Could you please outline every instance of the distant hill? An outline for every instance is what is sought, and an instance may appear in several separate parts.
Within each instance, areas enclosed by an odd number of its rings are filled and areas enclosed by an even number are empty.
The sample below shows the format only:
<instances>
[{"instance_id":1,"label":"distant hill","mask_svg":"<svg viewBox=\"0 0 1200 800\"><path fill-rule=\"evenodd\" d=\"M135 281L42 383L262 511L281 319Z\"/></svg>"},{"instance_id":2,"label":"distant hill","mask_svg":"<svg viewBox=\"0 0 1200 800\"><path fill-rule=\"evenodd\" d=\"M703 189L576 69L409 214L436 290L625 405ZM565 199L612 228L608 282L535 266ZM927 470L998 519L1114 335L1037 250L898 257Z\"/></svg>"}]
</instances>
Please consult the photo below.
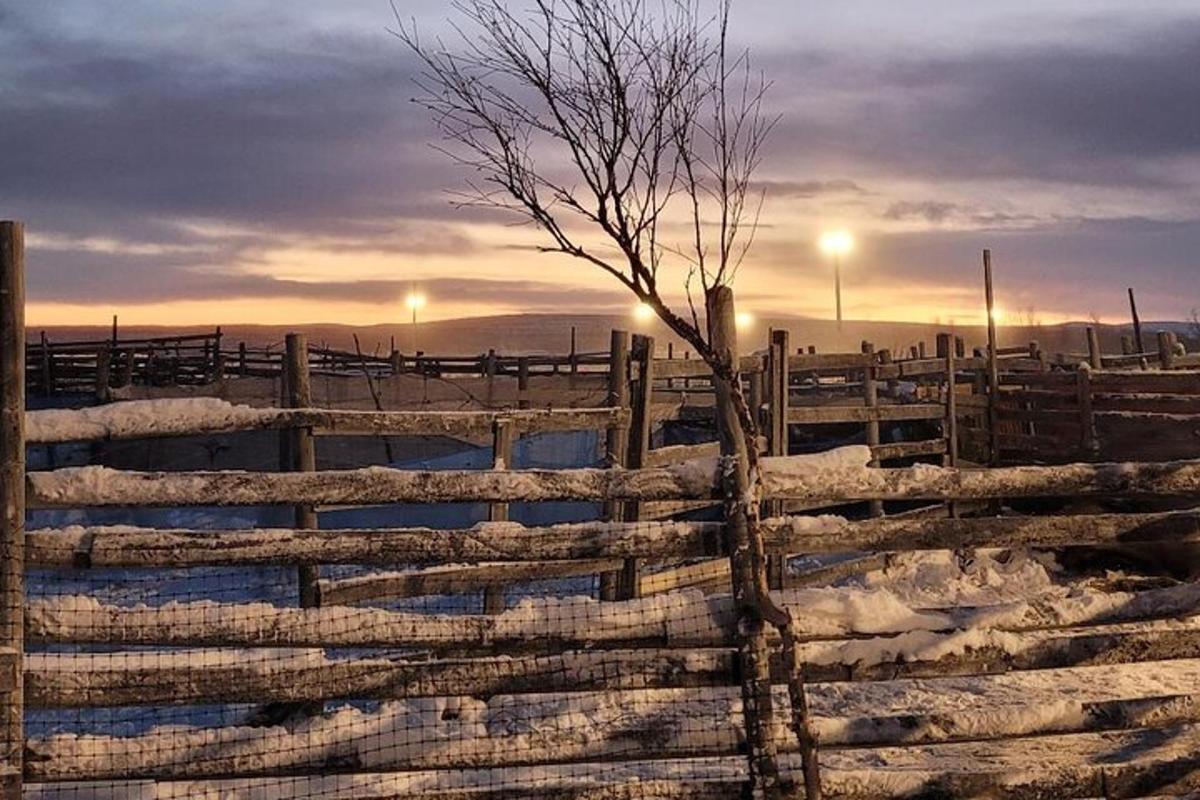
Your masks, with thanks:
<instances>
[{"instance_id":1,"label":"distant hill","mask_svg":"<svg viewBox=\"0 0 1200 800\"><path fill-rule=\"evenodd\" d=\"M689 349L657 322L643 323L626 316L606 315L523 314L422 322L417 327L417 347L425 352L446 355L474 355L492 348L502 353L568 353L572 326L576 329L577 349L581 352L608 350L611 329L617 328L654 335L660 355L665 355L667 342L672 342L677 356ZM952 330L966 340L968 349L986 343L986 330L981 326L951 326L906 322L846 321L840 329L832 320L794 317L758 317L750 328L741 332L743 349L749 351L765 348L769 328L787 328L794 348L814 346L821 352L858 350L863 339L872 342L877 349L889 348L898 354L924 340L931 353L937 332ZM413 328L407 324L360 326L337 324L301 324L294 326L222 325L226 343L244 341L253 346L280 344L288 330L307 332L311 342L341 349L353 349L353 334L357 334L365 352L386 352L392 344L404 353L413 351ZM1036 340L1046 352L1083 352L1086 348L1084 329L1088 322L1033 326L1000 326L1000 346L1016 346ZM1170 328L1188 343L1189 350L1197 349L1193 323L1148 321L1142 324L1146 347L1154 350L1154 331ZM119 329L122 337L163 336L211 331L213 326L130 326ZM50 340L98 339L110 336L110 329L100 326L64 326L44 328ZM1120 336L1131 331L1131 326L1101 325L1100 332L1104 352L1120 352ZM29 330L29 339L34 342L42 329Z\"/></svg>"}]
</instances>

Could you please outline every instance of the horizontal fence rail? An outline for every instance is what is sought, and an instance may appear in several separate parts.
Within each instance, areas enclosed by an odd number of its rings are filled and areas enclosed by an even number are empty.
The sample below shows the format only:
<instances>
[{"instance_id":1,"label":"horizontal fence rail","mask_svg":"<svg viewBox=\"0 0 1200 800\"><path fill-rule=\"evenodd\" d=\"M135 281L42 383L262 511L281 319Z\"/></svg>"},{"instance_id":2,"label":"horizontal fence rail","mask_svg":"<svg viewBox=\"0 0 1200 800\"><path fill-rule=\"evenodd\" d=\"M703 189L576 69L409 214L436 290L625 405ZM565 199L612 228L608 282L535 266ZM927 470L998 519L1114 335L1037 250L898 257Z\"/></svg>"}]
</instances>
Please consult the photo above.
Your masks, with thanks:
<instances>
[{"instance_id":1,"label":"horizontal fence rail","mask_svg":"<svg viewBox=\"0 0 1200 800\"><path fill-rule=\"evenodd\" d=\"M69 468L28 474L28 502L32 508L67 508L97 506L258 505L309 503L328 505L359 505L416 502L503 502L569 500L695 500L720 498L716 460L702 460L673 466L623 470L596 469L459 471L409 471L382 467L302 473L209 472L135 472L96 467ZM1011 467L986 470L936 467L880 468L844 466L841 455L834 459L795 457L762 458L761 464L765 499L846 501L929 499L933 500L1084 495L1187 495L1200 489L1200 460L1153 464L1077 464L1049 467ZM869 447L847 448L865 463L870 457Z\"/></svg>"}]
</instances>

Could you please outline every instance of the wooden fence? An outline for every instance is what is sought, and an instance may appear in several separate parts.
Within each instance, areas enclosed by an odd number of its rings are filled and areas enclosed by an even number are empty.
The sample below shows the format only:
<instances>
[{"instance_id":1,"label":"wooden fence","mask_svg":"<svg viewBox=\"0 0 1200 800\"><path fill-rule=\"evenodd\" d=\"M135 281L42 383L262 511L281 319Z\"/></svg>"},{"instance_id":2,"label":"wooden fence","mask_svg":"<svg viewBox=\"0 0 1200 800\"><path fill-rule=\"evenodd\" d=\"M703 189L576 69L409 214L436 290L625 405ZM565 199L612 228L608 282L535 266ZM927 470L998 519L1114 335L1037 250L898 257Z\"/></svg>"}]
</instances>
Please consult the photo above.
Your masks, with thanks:
<instances>
[{"instance_id":1,"label":"wooden fence","mask_svg":"<svg viewBox=\"0 0 1200 800\"><path fill-rule=\"evenodd\" d=\"M43 331L39 341L26 344L26 368L29 391L35 395L92 394L106 400L111 391L131 386L204 386L232 378L279 378L286 371L286 353L282 347L251 347L242 341L232 348L225 346L226 340L219 325L212 333L144 338L119 338L79 341L51 341ZM538 375L587 373L608 365L608 352L571 352L567 354L502 355L493 350L474 356L441 356L422 353L407 354L394 350L387 354L348 351L315 344L308 347L309 364L315 375L380 377L396 375L514 377L524 380Z\"/></svg>"},{"instance_id":2,"label":"wooden fence","mask_svg":"<svg viewBox=\"0 0 1200 800\"><path fill-rule=\"evenodd\" d=\"M3 467L0 590L5 797L85 797L92 793L177 797L724 798L748 791L747 780L769 763L783 781L756 787L767 798L804 798L796 720L811 726L820 741L821 781L827 798L970 797L1032 798L1177 796L1200 789L1200 700L1185 668L1200 658L1200 583L1124 587L1085 604L1070 595L1034 604L913 609L906 616L817 614L802 591L776 594L793 619L785 640L748 641L736 569L728 593L675 592L608 601L556 598L465 614L363 607L360 587L317 571L323 565L370 565L393 596L604 571L628 583L629 564L739 558L728 517L712 521L638 520L647 503L729 501L726 459L656 460L648 444L649 421L625 411L622 392L651 396L663 373L645 342L632 348L632 382L614 381L610 408L503 412L355 412L306 408L296 375L288 387L296 408L239 410L220 417L153 414L154 405L112 406L106 423L85 412L24 412L22 291L21 226L0 223L0 463ZM769 505L916 501L949 502L1041 497L1194 499L1200 492L1200 461L967 469L950 466L876 467L883 454L869 445L824 455L763 457L762 500ZM780 560L794 554L1200 542L1200 512L1185 510L1046 517L967 518L875 517L858 521L780 512L763 523L765 551ZM134 472L87 467L25 473L26 443L280 429L289 439L291 472ZM87 595L23 597L25 570L60 571L76 578L101 570L189 570L273 564L317 578L314 596L291 604L191 601L139 606ZM493 470L314 470L306 436L415 432L491 430L496 448ZM201 729L175 727L125 735L26 737L20 725L25 710L228 705L282 706L290 723ZM74 526L24 532L25 509L236 507L295 506L297 524L279 529L209 530ZM302 510L325 506L466 501L494 506L492 521L459 531L411 528L317 529ZM602 429L617 469L513 470L504 449L520 431ZM503 520L506 503L589 500L610 508L608 521L527 527ZM1025 675L1078 687L1053 713L997 703ZM838 422L868 425L889 421L869 400L869 385L906 374L869 353L850 368L865 382L863 411L835 411ZM791 357L775 360L771 425L829 421L792 414L793 381L777 376L824 368ZM1133 663L1158 678L1133 695L1109 688L1103 675ZM319 714L304 706L327 701L380 701L384 705ZM500 718L526 723L492 729L475 717L482 701ZM757 646L770 653L765 687L746 654ZM841 698L807 716L799 702L816 694ZM955 386L958 372L939 360L935 374ZM928 704L946 693L954 697L953 712ZM854 695L859 712L838 711Z\"/></svg>"},{"instance_id":3,"label":"wooden fence","mask_svg":"<svg viewBox=\"0 0 1200 800\"><path fill-rule=\"evenodd\" d=\"M676 595L591 605L531 604L498 614L452 615L359 608L355 587L324 580L317 608L202 602L151 607L46 597L24 605L28 645L97 645L116 653L32 652L23 665L27 708L60 708L512 696L512 703L589 703L620 693L621 732L581 741L513 735L458 738L436 748L437 731L410 730L414 746L383 745L375 728L351 728L340 748L373 760L331 780L328 745L317 730L247 741L243 732L93 738L82 748L73 737L28 740L25 781L43 792L81 781L151 781L247 798L270 788L300 796L396 796L418 770L430 795L450 797L465 773L495 795L585 796L596 782L634 797L695 797L694 782L711 796L738 791L747 776L738 750L743 728L732 706L738 680L736 628L728 598ZM727 556L720 522L615 522L530 527L492 522L464 530L177 530L85 528L30 531L24 561L31 570L192 569L225 565L374 564L397 595L584 573L633 559L662 563ZM1090 796L1115 786L1171 786L1195 756L1170 748L1107 761L1114 741L1131 750L1150 736L1178 736L1185 750L1200 719L1190 696L1106 699L1073 718L996 719L992 708L967 709L954 718L884 710L846 725L819 721L826 792L835 797L889 796L886 774L874 783L852 767L867 746L921 760L923 786L950 794L987 791L1010 797ZM938 618L922 651L896 659L910 633L900 621L859 628L848 622L806 616L802 595L791 599L801 665L809 684L962 676L1200 656L1200 595L1191 584L1143 590L1082 611L1068 600L1004 615L996 630L981 625L990 609L925 609ZM635 502L711 499L722 495L716 461L675 466L617 470L418 472L384 469L284 474L96 472L94 468L28 474L30 508L568 500ZM844 458L769 457L762 460L766 501L936 500L1050 496L1194 496L1200 489L1200 462L961 470L952 468L870 468L865 447L857 467ZM1200 538L1200 514L1190 511L1067 517L986 519L846 519L784 515L765 523L765 541L770 554L1104 544L1137 541L1194 541ZM780 658L771 720L784 778L798 783L797 740L788 727L788 674ZM1091 754L1071 770L1027 764L1019 787L994 766L1049 745ZM420 654L416 660L362 656L340 660L293 648L398 648ZM147 648L218 648L228 655L179 659ZM656 782L653 795L642 795L625 784L635 772ZM621 417L571 413L571 424L611 424ZM323 412L299 410L277 424L323 421ZM966 771L955 758L968 741L979 759ZM405 411L374 418L396 418L405 431L415 428ZM279 648L278 656L250 655L252 648ZM680 709L664 718L663 702ZM803 796L791 783L782 793Z\"/></svg>"}]
</instances>

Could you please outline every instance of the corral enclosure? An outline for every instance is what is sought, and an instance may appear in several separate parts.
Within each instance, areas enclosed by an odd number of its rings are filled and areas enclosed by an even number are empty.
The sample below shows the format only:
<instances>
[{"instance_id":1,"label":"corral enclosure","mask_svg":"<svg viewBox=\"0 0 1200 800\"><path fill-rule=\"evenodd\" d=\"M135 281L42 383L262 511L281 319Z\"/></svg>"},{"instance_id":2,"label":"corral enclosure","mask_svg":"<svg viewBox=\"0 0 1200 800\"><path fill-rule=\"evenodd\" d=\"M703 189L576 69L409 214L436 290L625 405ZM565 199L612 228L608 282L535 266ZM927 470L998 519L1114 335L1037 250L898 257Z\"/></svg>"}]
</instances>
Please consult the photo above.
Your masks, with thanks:
<instances>
[{"instance_id":1,"label":"corral enclosure","mask_svg":"<svg viewBox=\"0 0 1200 800\"><path fill-rule=\"evenodd\" d=\"M268 375L237 375L217 344L169 379L127 380L93 347L96 370L80 383L93 399L135 398L76 409L23 412L18 311L9 290L4 297L5 612L9 796L48 798L732 797L774 764L784 780L763 795L803 797L801 722L815 733L826 797L1147 797L1195 790L1200 594L1175 546L1197 540L1199 378L1168 340L1154 353L1056 358L1025 345L969 354L948 334L925 353L797 353L785 334L743 344L740 368L760 417L768 583L794 619L786 641L744 625L733 524L707 366L657 352L651 339L614 332L610 351L547 360L493 356L453 378L451 358L399 366L346 354L339 369L296 337ZM7 290L18 265L11 230L0 268ZM17 513L29 516L22 554Z\"/></svg>"}]
</instances>

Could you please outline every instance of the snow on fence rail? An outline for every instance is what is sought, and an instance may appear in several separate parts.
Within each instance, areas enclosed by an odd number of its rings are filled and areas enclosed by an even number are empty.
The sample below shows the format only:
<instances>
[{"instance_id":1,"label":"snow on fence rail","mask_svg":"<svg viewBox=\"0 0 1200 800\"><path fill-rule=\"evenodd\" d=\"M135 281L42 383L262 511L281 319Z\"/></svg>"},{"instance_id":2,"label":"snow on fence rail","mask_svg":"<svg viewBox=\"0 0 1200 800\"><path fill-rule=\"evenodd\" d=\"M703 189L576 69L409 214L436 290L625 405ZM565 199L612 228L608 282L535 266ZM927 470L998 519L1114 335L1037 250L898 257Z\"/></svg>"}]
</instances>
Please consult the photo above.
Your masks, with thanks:
<instances>
[{"instance_id":1,"label":"snow on fence rail","mask_svg":"<svg viewBox=\"0 0 1200 800\"><path fill-rule=\"evenodd\" d=\"M26 442L36 444L198 435L272 429L311 428L316 435L444 435L469 437L490 434L497 421L511 426L515 432L526 433L574 430L603 430L628 424L629 410L618 408L443 412L365 411L300 408L257 408L233 404L214 398L187 398L123 402L76 410L42 410L26 412Z\"/></svg>"},{"instance_id":2,"label":"snow on fence rail","mask_svg":"<svg viewBox=\"0 0 1200 800\"><path fill-rule=\"evenodd\" d=\"M95 506L158 507L188 505L230 506L284 504L360 505L415 502L525 502L565 500L624 501L720 499L718 460L700 460L672 466L637 469L564 469L560 470L416 471L379 467L302 473L218 472L141 472L85 467L28 473L28 499L30 508L75 508ZM871 453L867 447L853 446L817 456L771 457L760 459L764 499L834 501L934 499L939 500L1088 495L1188 495L1200 492L1200 460L1153 463L1082 464L965 469L920 465L909 468L872 468L864 466Z\"/></svg>"},{"instance_id":3,"label":"snow on fence rail","mask_svg":"<svg viewBox=\"0 0 1200 800\"><path fill-rule=\"evenodd\" d=\"M397 528L391 529L319 529L180 530L109 526L29 530L26 535L26 560L30 567L83 569L315 564L407 565L465 562L532 562L638 558L654 561L671 561L727 555L720 522L595 522L529 527L513 522L486 522L464 529ZM775 518L764 520L764 546L769 553L837 553L856 550L877 551L954 550L984 547L1000 548L1200 541L1200 510L1167 512L1057 516L1013 516L989 518L882 518L854 521L831 515Z\"/></svg>"}]
</instances>

